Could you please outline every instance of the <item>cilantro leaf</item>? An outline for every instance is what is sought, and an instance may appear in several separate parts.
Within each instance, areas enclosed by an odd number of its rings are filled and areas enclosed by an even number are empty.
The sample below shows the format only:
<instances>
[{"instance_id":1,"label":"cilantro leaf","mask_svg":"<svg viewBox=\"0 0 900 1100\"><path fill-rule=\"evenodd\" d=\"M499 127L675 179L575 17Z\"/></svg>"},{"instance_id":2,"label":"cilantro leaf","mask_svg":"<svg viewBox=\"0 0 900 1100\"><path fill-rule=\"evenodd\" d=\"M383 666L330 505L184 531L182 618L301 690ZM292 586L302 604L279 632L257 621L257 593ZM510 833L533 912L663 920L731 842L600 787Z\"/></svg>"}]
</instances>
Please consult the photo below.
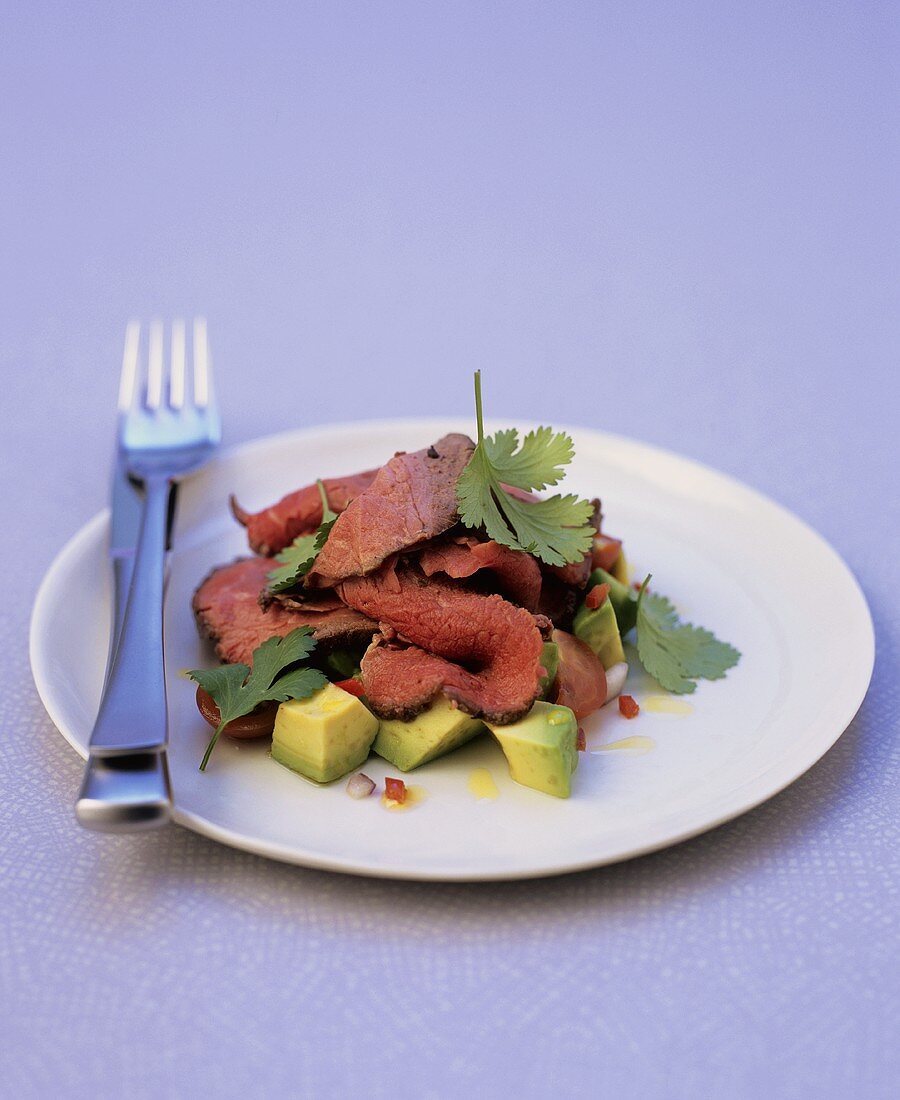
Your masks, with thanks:
<instances>
[{"instance_id":1,"label":"cilantro leaf","mask_svg":"<svg viewBox=\"0 0 900 1100\"><path fill-rule=\"evenodd\" d=\"M639 657L646 671L658 681L662 687L676 694L688 694L695 691L697 678L719 679L739 661L741 654L736 648L719 640L708 630L680 622L676 610L665 596L647 591L648 577L639 591L637 615L637 648Z\"/></svg>"},{"instance_id":2,"label":"cilantro leaf","mask_svg":"<svg viewBox=\"0 0 900 1100\"><path fill-rule=\"evenodd\" d=\"M252 671L246 664L239 663L226 665L213 669L190 670L187 675L212 697L220 712L220 722L209 741L200 766L203 772L222 731L229 722L249 714L262 703L307 698L326 683L326 677L317 669L291 667L309 657L315 648L316 642L311 627L300 627L283 637L271 637L254 650Z\"/></svg>"},{"instance_id":3,"label":"cilantro leaf","mask_svg":"<svg viewBox=\"0 0 900 1100\"><path fill-rule=\"evenodd\" d=\"M590 548L595 531L589 522L592 511L591 503L572 494L531 502L519 500L506 491L505 484L528 492L556 485L564 475L564 468L573 458L573 441L567 434L543 427L528 433L520 445L517 429L506 429L491 437L484 437L480 371L475 371L475 384L478 442L472 457L457 481L457 499L462 523L469 528L483 527L491 539L505 546L530 553L552 566L580 561Z\"/></svg>"},{"instance_id":4,"label":"cilantro leaf","mask_svg":"<svg viewBox=\"0 0 900 1100\"><path fill-rule=\"evenodd\" d=\"M574 445L570 436L562 432L554 434L550 427L541 427L525 435L521 450L516 451L518 444L518 432L514 429L508 429L484 440L483 445L488 459L501 482L527 491L543 489L557 484L565 475L564 467L570 463L574 456Z\"/></svg>"},{"instance_id":5,"label":"cilantro leaf","mask_svg":"<svg viewBox=\"0 0 900 1100\"><path fill-rule=\"evenodd\" d=\"M298 536L290 546L277 555L276 560L282 565L268 574L269 591L275 593L284 591L296 586L311 568L315 560L325 543L337 516L329 507L327 496L322 480L318 480L317 484L322 502L323 514L322 521L314 534Z\"/></svg>"},{"instance_id":6,"label":"cilantro leaf","mask_svg":"<svg viewBox=\"0 0 900 1100\"><path fill-rule=\"evenodd\" d=\"M242 663L224 665L219 668L191 670L186 674L214 699L222 717L226 714L236 717L240 709L242 688L250 672L249 667Z\"/></svg>"}]
</instances>

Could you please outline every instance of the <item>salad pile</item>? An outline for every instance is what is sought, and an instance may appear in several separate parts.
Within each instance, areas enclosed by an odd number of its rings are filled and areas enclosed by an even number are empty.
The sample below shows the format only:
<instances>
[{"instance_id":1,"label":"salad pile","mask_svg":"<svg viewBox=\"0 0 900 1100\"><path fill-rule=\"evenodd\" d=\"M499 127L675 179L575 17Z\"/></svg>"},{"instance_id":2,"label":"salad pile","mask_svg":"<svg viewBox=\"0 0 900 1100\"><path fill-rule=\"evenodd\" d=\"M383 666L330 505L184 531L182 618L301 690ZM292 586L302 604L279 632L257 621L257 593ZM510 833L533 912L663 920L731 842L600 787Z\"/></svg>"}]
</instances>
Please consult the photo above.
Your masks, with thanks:
<instances>
[{"instance_id":1,"label":"salad pile","mask_svg":"<svg viewBox=\"0 0 900 1100\"><path fill-rule=\"evenodd\" d=\"M355 772L373 751L403 773L410 771L489 731L504 750L513 780L560 797L567 797L584 737L580 722L621 693L628 671L622 640L633 633L638 659L662 687L676 693L694 692L698 678L717 679L738 662L739 653L706 630L680 622L672 603L643 583L632 583L621 541L605 533L600 502L569 494L537 495L558 485L573 457L572 438L542 427L521 437L515 429L484 435L480 375L475 373L476 439L453 433L416 452L398 452L380 468L318 481L253 514L232 500L232 513L246 529L252 555L216 568L198 587L192 602L200 632L212 641L223 666L189 673L198 685L198 705L214 730L200 765L205 770L219 737L271 737L273 759L321 784ZM375 785L358 773L349 780L348 793L363 798ZM618 709L628 718L638 712L634 699L621 695ZM402 802L406 788L402 780L390 779L393 800Z\"/></svg>"}]
</instances>

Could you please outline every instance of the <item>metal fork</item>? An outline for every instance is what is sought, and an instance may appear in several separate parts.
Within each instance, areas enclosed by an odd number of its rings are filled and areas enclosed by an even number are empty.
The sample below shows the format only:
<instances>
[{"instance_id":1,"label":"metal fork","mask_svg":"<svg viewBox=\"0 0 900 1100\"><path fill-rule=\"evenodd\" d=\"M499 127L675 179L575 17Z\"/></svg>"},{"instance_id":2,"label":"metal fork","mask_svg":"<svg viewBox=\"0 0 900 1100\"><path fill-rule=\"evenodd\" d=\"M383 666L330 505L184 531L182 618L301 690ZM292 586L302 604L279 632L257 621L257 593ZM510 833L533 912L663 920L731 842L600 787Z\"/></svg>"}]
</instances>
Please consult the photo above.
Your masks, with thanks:
<instances>
[{"instance_id":1,"label":"metal fork","mask_svg":"<svg viewBox=\"0 0 900 1100\"><path fill-rule=\"evenodd\" d=\"M146 372L142 373L135 335L135 354L124 358L119 399L119 452L132 478L143 485L143 510L131 584L124 620L90 740L88 770L76 807L77 819L87 827L108 831L149 827L169 820L170 802L166 764L167 716L163 640L163 608L170 485L198 469L210 457L222 434L212 389L206 321L199 317L193 324L192 385L188 385L186 334L183 322L172 324L170 358L165 360L162 323L151 324Z\"/></svg>"}]
</instances>

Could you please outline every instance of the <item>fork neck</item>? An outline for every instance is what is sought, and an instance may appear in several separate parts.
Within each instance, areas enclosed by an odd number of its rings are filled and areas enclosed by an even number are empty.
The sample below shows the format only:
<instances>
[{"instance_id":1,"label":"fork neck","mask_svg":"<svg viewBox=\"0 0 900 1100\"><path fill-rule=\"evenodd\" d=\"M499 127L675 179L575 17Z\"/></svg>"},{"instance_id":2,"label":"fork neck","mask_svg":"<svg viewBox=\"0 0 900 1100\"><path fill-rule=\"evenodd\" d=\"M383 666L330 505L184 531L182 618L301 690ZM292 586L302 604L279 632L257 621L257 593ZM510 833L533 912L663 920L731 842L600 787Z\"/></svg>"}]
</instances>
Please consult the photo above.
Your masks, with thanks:
<instances>
[{"instance_id":1,"label":"fork neck","mask_svg":"<svg viewBox=\"0 0 900 1100\"><path fill-rule=\"evenodd\" d=\"M122 629L91 741L91 750L96 755L117 755L122 753L159 751L165 746L167 732L163 640L163 608L166 544L169 510L169 478L153 472L144 481L144 505L131 585Z\"/></svg>"}]
</instances>

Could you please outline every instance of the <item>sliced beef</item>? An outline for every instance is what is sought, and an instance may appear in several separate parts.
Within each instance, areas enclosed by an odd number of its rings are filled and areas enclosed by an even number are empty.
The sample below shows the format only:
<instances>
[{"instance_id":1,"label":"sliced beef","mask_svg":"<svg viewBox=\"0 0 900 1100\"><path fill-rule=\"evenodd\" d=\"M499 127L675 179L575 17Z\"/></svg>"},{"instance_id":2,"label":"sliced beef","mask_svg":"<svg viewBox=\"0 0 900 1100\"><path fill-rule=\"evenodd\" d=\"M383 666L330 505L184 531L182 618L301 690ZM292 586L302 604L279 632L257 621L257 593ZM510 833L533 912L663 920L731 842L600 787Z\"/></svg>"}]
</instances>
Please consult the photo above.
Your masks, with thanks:
<instances>
[{"instance_id":1,"label":"sliced beef","mask_svg":"<svg viewBox=\"0 0 900 1100\"><path fill-rule=\"evenodd\" d=\"M248 513L239 506L235 498L231 496L231 506L234 516L247 530L250 548L256 553L268 556L277 554L300 535L314 532L322 520L322 505L318 487L315 483L285 496L276 504L255 514ZM370 470L341 478L322 479L330 507L336 513L342 513L352 500L359 495L372 483L379 470Z\"/></svg>"},{"instance_id":2,"label":"sliced beef","mask_svg":"<svg viewBox=\"0 0 900 1100\"><path fill-rule=\"evenodd\" d=\"M442 690L452 697L454 693L484 702L484 687L476 675L443 658L427 652L419 647L398 645L377 634L361 661L361 673L369 706L383 719L410 720L426 708Z\"/></svg>"},{"instance_id":3,"label":"sliced beef","mask_svg":"<svg viewBox=\"0 0 900 1100\"><path fill-rule=\"evenodd\" d=\"M292 610L275 605L265 611L257 601L273 563L265 558L246 558L213 570L196 591L192 605L201 634L214 642L217 655L226 663L250 663L254 649L269 637L285 635L298 626L311 626L322 649L368 642L378 625L358 612L344 606L320 612Z\"/></svg>"},{"instance_id":4,"label":"sliced beef","mask_svg":"<svg viewBox=\"0 0 900 1100\"><path fill-rule=\"evenodd\" d=\"M579 601L581 594L579 590L561 581L551 574L543 574L539 611L550 619L555 626L567 629L571 626Z\"/></svg>"},{"instance_id":5,"label":"sliced beef","mask_svg":"<svg viewBox=\"0 0 900 1100\"><path fill-rule=\"evenodd\" d=\"M418 555L419 566L426 576L444 574L452 578L468 578L482 570L491 572L496 579L497 586L511 601L532 611L537 610L540 598L542 581L540 569L535 558L530 554L505 547L492 540L480 541L472 536L456 536L427 545Z\"/></svg>"},{"instance_id":6,"label":"sliced beef","mask_svg":"<svg viewBox=\"0 0 900 1100\"><path fill-rule=\"evenodd\" d=\"M314 612L319 613L338 609L346 606L336 593L332 590L309 590L297 588L292 590L273 594L268 588L264 588L259 595L259 602L263 610L267 610L274 605L295 611Z\"/></svg>"},{"instance_id":7,"label":"sliced beef","mask_svg":"<svg viewBox=\"0 0 900 1100\"><path fill-rule=\"evenodd\" d=\"M592 560L593 544L580 561L562 566L544 566L546 571L564 583L580 589L586 585L593 567ZM592 503L594 507L593 513L589 520L595 531L599 532L601 517L601 503L599 499L594 499Z\"/></svg>"},{"instance_id":8,"label":"sliced beef","mask_svg":"<svg viewBox=\"0 0 900 1100\"><path fill-rule=\"evenodd\" d=\"M362 661L362 676L369 704L379 717L411 718L441 692L469 714L501 724L515 721L527 712L538 695L542 638L534 617L527 610L515 607L498 595L483 595L435 578L428 579L411 567L388 565L373 576L349 578L339 588L345 603L382 625L382 632L392 639L391 643L375 642Z\"/></svg>"},{"instance_id":9,"label":"sliced beef","mask_svg":"<svg viewBox=\"0 0 900 1100\"><path fill-rule=\"evenodd\" d=\"M353 500L338 518L306 581L308 587L333 587L344 578L371 573L393 554L417 546L449 529L457 520L456 481L474 451L474 443L466 435L452 434L442 438L430 447L416 452L398 454L380 469L369 487Z\"/></svg>"},{"instance_id":10,"label":"sliced beef","mask_svg":"<svg viewBox=\"0 0 900 1100\"><path fill-rule=\"evenodd\" d=\"M547 571L559 579L562 583L579 589L585 586L592 570L592 557L588 553L582 560L562 566L547 566Z\"/></svg>"}]
</instances>

